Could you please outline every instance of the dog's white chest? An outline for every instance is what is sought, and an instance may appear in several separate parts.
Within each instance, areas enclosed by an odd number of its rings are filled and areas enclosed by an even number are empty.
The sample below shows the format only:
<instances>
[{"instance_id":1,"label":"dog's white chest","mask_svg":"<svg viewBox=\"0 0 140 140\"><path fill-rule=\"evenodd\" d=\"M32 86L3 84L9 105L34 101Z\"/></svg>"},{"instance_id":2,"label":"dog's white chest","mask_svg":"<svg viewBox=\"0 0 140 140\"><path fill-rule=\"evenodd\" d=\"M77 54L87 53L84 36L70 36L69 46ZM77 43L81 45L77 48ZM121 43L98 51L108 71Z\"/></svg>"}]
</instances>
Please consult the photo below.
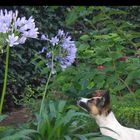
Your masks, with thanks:
<instances>
[{"instance_id":1,"label":"dog's white chest","mask_svg":"<svg viewBox=\"0 0 140 140\"><path fill-rule=\"evenodd\" d=\"M128 128L128 130L123 129L125 130L121 129L117 131L115 129L115 132L113 132L109 130L101 129L101 133L106 136L109 136L117 140L140 140L140 132L137 130L132 131L132 130ZM116 132L119 134L114 133Z\"/></svg>"},{"instance_id":2,"label":"dog's white chest","mask_svg":"<svg viewBox=\"0 0 140 140\"><path fill-rule=\"evenodd\" d=\"M116 119L113 113L112 112L107 116L98 116L95 118L98 125L99 125L101 133L104 135L109 136L117 140L140 140L140 131L135 129L125 127L120 124Z\"/></svg>"}]
</instances>

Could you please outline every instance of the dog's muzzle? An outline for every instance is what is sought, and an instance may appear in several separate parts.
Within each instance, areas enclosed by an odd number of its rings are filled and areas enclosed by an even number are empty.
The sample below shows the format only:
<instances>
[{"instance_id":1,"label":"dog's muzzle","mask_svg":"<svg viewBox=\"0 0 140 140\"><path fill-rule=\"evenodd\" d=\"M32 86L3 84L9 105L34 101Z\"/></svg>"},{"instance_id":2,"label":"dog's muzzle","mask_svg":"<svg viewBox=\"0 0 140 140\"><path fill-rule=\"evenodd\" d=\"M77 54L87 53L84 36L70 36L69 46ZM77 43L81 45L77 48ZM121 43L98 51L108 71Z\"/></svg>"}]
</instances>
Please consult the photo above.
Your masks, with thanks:
<instances>
[{"instance_id":1,"label":"dog's muzzle","mask_svg":"<svg viewBox=\"0 0 140 140\"><path fill-rule=\"evenodd\" d=\"M84 98L80 98L82 97L78 98L77 103L78 107L79 106L84 110L88 112L90 111L90 110L87 104L88 100L89 99Z\"/></svg>"}]
</instances>

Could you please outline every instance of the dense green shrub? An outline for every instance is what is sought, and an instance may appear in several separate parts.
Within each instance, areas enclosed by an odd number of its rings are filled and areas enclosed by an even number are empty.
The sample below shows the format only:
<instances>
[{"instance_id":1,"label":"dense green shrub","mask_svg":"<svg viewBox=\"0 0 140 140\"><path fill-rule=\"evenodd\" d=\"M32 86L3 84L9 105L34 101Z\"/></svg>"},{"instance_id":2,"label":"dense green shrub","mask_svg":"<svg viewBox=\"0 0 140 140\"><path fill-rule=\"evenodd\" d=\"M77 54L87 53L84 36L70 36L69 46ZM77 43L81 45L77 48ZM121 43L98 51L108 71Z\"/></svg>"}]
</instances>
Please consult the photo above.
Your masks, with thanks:
<instances>
[{"instance_id":1,"label":"dense green shrub","mask_svg":"<svg viewBox=\"0 0 140 140\"><path fill-rule=\"evenodd\" d=\"M69 25L78 26L77 33L80 29L81 32L79 40L77 41L78 53L76 61L74 66L65 72L58 75L56 80L51 87L58 87L62 86L60 90L69 93L72 97L74 94L79 97L79 94L86 96L91 90L100 89L108 89L111 93L121 95L119 94L133 93L138 92L140 78L139 75L140 70L139 51L139 41L140 34L136 30L137 26L134 25L126 21L116 17L116 15L122 15L127 13L123 11L118 9L114 9L107 7L88 7L90 8L82 7L74 7L68 15L65 22ZM84 23L85 28L81 27ZM69 18L75 18L70 20ZM72 20L74 22L68 22Z\"/></svg>"},{"instance_id":2,"label":"dense green shrub","mask_svg":"<svg viewBox=\"0 0 140 140\"><path fill-rule=\"evenodd\" d=\"M140 118L140 101L139 103L140 98L139 93L134 94L136 95L130 94L128 94L122 97L116 98L114 95L112 98L112 105L113 103L112 107L113 111L115 114L115 115L121 124L128 127L132 127L135 128L140 129L140 124L139 126Z\"/></svg>"},{"instance_id":3,"label":"dense green shrub","mask_svg":"<svg viewBox=\"0 0 140 140\"><path fill-rule=\"evenodd\" d=\"M92 90L96 88L109 88L112 93L119 92L123 90L124 93L131 92L135 92L139 84L139 77L136 76L139 71L139 58L135 57L140 55L138 50L139 46L139 33L134 30L135 27L136 26L126 21L126 15L130 14L135 17L132 13L131 9L139 10L139 7L122 7L124 8L117 7L109 8L111 7L78 6L80 7L71 6L67 7L63 6L31 6L33 7L23 6L20 7L16 6L13 7L0 7L3 8L14 9L18 9L21 15L27 15L27 17L31 15L35 18L36 23L39 28L41 33L52 34L56 32L60 28L65 29L73 35L77 41L78 53L74 68L69 70L66 75L62 73L66 78L67 76L66 81L60 78L64 77L58 74L58 83L56 79L57 86L65 92L73 96L79 96L79 91L81 95L87 94ZM19 100L23 91L22 89L26 88L26 85L30 85L35 94L39 94L40 90L35 90L41 87L45 83L47 76L39 74L42 67L40 64L40 69L33 70L37 63L33 63L34 56L35 58L36 51L38 52L42 49L43 45L40 41L29 41L22 47L18 47L15 49L11 49L11 53L10 57L8 89L7 103L11 103L11 107L13 101L11 95L13 95ZM4 66L5 54L1 54L0 59L1 64ZM122 57L128 61L115 61ZM3 66L0 71L0 75L3 77ZM3 78L0 81L0 86L2 88ZM70 94L74 91L74 95ZM67 79L73 80L71 82ZM119 17L125 17L123 19ZM81 73L84 74L82 77Z\"/></svg>"}]
</instances>

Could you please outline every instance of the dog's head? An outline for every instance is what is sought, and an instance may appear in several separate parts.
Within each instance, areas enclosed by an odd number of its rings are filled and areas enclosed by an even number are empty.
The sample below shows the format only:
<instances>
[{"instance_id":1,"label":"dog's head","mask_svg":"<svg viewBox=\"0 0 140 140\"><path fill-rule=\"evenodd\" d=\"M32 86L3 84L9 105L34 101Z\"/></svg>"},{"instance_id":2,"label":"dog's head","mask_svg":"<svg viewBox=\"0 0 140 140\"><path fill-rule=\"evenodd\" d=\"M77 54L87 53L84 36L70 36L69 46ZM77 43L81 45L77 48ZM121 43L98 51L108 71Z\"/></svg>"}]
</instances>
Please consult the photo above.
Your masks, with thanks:
<instances>
[{"instance_id":1,"label":"dog's head","mask_svg":"<svg viewBox=\"0 0 140 140\"><path fill-rule=\"evenodd\" d=\"M87 111L94 116L99 115L103 115L101 114L108 115L111 110L110 99L109 93L106 91L100 90L96 90L94 94L93 94L91 98L79 98L79 101L78 99L77 103L80 107L86 111Z\"/></svg>"}]
</instances>

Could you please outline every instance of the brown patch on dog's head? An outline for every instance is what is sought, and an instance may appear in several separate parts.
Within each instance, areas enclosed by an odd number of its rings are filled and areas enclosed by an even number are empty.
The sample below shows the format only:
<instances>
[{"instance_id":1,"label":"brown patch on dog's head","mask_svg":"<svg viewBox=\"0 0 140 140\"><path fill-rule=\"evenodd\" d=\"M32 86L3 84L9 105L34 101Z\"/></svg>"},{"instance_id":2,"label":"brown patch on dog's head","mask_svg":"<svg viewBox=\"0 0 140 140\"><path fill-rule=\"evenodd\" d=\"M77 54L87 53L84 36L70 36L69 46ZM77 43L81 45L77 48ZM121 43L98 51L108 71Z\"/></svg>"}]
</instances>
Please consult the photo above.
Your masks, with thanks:
<instances>
[{"instance_id":1,"label":"brown patch on dog's head","mask_svg":"<svg viewBox=\"0 0 140 140\"><path fill-rule=\"evenodd\" d=\"M110 112L111 111L110 98L109 93L107 91L101 90L96 90L94 94L93 93L92 98L87 99L79 100L79 105L83 108L90 112L93 116L99 115L103 115L102 114L107 116ZM86 102L83 101L86 100Z\"/></svg>"},{"instance_id":2,"label":"brown patch on dog's head","mask_svg":"<svg viewBox=\"0 0 140 140\"><path fill-rule=\"evenodd\" d=\"M99 115L97 114L101 115L102 114L107 115L109 114L111 110L110 97L109 92L102 90L96 90L94 95L93 93L93 96L91 100L89 100L88 106L90 106L91 110L91 112L90 113L94 115Z\"/></svg>"}]
</instances>

